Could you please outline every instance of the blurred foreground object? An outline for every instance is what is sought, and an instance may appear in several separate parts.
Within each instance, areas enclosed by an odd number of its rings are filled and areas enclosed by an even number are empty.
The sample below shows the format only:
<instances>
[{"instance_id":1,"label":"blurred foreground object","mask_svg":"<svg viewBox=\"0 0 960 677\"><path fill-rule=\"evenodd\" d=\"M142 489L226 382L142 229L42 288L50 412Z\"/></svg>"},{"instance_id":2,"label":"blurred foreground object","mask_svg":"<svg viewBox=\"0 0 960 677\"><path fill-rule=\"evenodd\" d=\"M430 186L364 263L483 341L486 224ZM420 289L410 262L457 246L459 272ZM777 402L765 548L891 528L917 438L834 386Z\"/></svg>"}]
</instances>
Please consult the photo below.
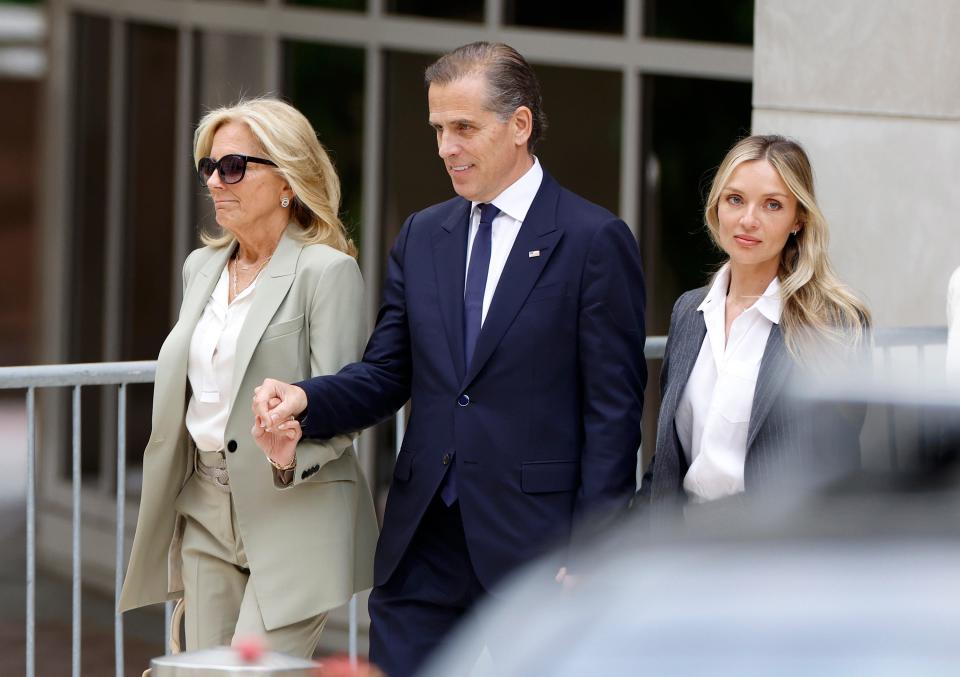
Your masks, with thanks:
<instances>
[{"instance_id":1,"label":"blurred foreground object","mask_svg":"<svg viewBox=\"0 0 960 677\"><path fill-rule=\"evenodd\" d=\"M361 659L353 663L347 655L342 655L324 659L315 670L314 677L387 677L377 667Z\"/></svg>"},{"instance_id":2,"label":"blurred foreground object","mask_svg":"<svg viewBox=\"0 0 960 677\"><path fill-rule=\"evenodd\" d=\"M212 649L208 649L155 658L151 662L151 677L201 677L205 675L216 675L222 677L228 675L256 675L260 677L276 676L291 677L312 677L316 675L317 664L311 661L263 650L255 660L249 662L243 652L234 647L218 647Z\"/></svg>"},{"instance_id":3,"label":"blurred foreground object","mask_svg":"<svg viewBox=\"0 0 960 677\"><path fill-rule=\"evenodd\" d=\"M641 675L694 674L702 676L817 675L938 675L955 673L960 659L956 630L960 625L960 479L957 458L960 447L960 396L939 384L921 383L916 374L876 373L824 384L809 397L840 406L866 404L898 417L911 412L920 424L897 434L898 463L887 468L867 468L816 493L793 492L715 501L671 524L652 522L642 510L599 539L584 557L577 586L560 592L547 565L533 566L498 590L423 673L430 677L460 674L508 676ZM485 640L492 662L475 666L477 638Z\"/></svg>"}]
</instances>

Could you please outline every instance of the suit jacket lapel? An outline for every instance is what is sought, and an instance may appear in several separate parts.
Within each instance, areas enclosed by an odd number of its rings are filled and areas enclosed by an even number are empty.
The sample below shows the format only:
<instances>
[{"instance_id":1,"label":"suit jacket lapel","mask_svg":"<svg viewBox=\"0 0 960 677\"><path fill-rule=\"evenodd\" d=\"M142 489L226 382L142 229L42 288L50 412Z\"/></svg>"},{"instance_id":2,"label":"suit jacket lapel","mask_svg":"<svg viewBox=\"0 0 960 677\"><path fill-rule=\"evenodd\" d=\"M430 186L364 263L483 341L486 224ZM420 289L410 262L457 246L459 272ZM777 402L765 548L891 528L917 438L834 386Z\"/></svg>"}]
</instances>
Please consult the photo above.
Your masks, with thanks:
<instances>
[{"instance_id":1,"label":"suit jacket lapel","mask_svg":"<svg viewBox=\"0 0 960 677\"><path fill-rule=\"evenodd\" d=\"M703 300L699 298L692 310L674 330L669 339L671 343L677 341L676 345L670 345L670 370L668 388L661 405L668 416L663 420L673 421L681 394L685 388L706 336L706 327L702 313L696 309ZM709 289L704 290L704 298Z\"/></svg>"},{"instance_id":2,"label":"suit jacket lapel","mask_svg":"<svg viewBox=\"0 0 960 677\"><path fill-rule=\"evenodd\" d=\"M471 202L463 200L453 208L451 215L436 230L433 237L434 263L441 315L446 332L450 352L458 382L462 379L465 369L463 326L463 297L465 281L466 249L468 239L470 208Z\"/></svg>"},{"instance_id":3,"label":"suit jacket lapel","mask_svg":"<svg viewBox=\"0 0 960 677\"><path fill-rule=\"evenodd\" d=\"M190 328L191 335L219 280L225 265L235 249L235 245L214 250L207 261L203 263L187 287L181 307L178 323Z\"/></svg>"},{"instance_id":4,"label":"suit jacket lapel","mask_svg":"<svg viewBox=\"0 0 960 677\"><path fill-rule=\"evenodd\" d=\"M229 402L233 403L252 355L259 343L261 336L283 301L294 279L298 261L303 245L292 237L285 230L270 261L258 279L251 305L238 338L235 356L232 386Z\"/></svg>"},{"instance_id":5,"label":"suit jacket lapel","mask_svg":"<svg viewBox=\"0 0 960 677\"><path fill-rule=\"evenodd\" d=\"M747 441L746 446L748 453L775 400L785 385L787 378L794 365L785 345L779 324L772 324L760 365L748 427Z\"/></svg>"},{"instance_id":6,"label":"suit jacket lapel","mask_svg":"<svg viewBox=\"0 0 960 677\"><path fill-rule=\"evenodd\" d=\"M188 282L177 323L172 330L161 352L162 364L158 364L155 388L156 398L169 403L174 398L183 398L179 406L166 406L154 409L164 415L171 416L170 420L157 421L155 427L170 431L178 429L183 423L183 414L188 390L187 372L190 342L199 319L218 281L224 266L234 247L225 247L214 251Z\"/></svg>"},{"instance_id":7,"label":"suit jacket lapel","mask_svg":"<svg viewBox=\"0 0 960 677\"><path fill-rule=\"evenodd\" d=\"M523 304L552 255L564 232L557 225L556 212L560 186L544 171L542 183L521 227L498 283L480 332L474 354L468 371L461 384L464 389L478 374L492 354ZM540 250L540 256L531 258L528 253L533 250Z\"/></svg>"}]
</instances>

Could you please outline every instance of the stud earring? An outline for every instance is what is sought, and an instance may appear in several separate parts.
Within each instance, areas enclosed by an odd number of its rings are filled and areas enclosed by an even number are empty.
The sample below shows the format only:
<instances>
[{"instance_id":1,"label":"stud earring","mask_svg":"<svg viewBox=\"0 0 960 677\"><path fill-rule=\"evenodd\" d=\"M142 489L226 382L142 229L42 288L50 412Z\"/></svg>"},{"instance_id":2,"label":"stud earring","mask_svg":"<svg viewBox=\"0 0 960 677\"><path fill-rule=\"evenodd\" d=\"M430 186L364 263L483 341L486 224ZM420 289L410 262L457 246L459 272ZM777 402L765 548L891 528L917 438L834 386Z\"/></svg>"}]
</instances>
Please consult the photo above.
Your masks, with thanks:
<instances>
[{"instance_id":1,"label":"stud earring","mask_svg":"<svg viewBox=\"0 0 960 677\"><path fill-rule=\"evenodd\" d=\"M286 208L288 207L290 203L290 199L288 197L284 196L281 200L280 204L282 208Z\"/></svg>"}]
</instances>

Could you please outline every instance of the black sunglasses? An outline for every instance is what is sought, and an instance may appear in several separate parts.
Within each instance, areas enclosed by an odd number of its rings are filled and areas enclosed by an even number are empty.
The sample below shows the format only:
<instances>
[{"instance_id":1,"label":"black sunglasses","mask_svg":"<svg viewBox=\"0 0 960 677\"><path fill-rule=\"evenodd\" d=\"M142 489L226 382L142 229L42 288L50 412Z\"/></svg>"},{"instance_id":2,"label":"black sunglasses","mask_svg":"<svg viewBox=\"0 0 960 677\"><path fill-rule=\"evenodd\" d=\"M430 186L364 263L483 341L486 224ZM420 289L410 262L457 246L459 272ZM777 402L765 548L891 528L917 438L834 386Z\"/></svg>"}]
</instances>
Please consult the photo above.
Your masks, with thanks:
<instances>
[{"instance_id":1,"label":"black sunglasses","mask_svg":"<svg viewBox=\"0 0 960 677\"><path fill-rule=\"evenodd\" d=\"M218 172L221 180L226 184L236 184L244 178L245 173L248 162L263 164L276 167L277 165L271 160L239 154L226 154L216 161L209 157L200 158L197 167L198 174L201 185L206 186L214 171Z\"/></svg>"}]
</instances>

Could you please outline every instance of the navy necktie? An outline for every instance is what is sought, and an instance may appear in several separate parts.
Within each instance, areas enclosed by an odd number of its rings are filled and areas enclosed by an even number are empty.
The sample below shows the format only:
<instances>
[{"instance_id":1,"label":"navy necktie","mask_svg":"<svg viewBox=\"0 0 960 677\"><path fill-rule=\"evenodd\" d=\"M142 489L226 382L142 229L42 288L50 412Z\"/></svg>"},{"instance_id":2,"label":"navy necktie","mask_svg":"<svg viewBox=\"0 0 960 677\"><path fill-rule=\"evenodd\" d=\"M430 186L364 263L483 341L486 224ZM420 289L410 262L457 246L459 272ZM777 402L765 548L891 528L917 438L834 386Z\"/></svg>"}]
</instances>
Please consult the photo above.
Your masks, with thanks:
<instances>
[{"instance_id":1,"label":"navy necktie","mask_svg":"<svg viewBox=\"0 0 960 677\"><path fill-rule=\"evenodd\" d=\"M492 241L492 221L501 211L492 204L480 204L480 223L472 247L464 294L464 349L465 367L469 369L481 327L483 303L491 255Z\"/></svg>"},{"instance_id":2,"label":"navy necktie","mask_svg":"<svg viewBox=\"0 0 960 677\"><path fill-rule=\"evenodd\" d=\"M464 349L465 367L469 368L481 328L483 304L492 247L492 221L501 212L495 205L486 203L480 205L480 223L473 242L466 278L464 294ZM450 466L442 482L440 492L442 499L447 506L451 506L457 499L455 464L451 458Z\"/></svg>"}]
</instances>

